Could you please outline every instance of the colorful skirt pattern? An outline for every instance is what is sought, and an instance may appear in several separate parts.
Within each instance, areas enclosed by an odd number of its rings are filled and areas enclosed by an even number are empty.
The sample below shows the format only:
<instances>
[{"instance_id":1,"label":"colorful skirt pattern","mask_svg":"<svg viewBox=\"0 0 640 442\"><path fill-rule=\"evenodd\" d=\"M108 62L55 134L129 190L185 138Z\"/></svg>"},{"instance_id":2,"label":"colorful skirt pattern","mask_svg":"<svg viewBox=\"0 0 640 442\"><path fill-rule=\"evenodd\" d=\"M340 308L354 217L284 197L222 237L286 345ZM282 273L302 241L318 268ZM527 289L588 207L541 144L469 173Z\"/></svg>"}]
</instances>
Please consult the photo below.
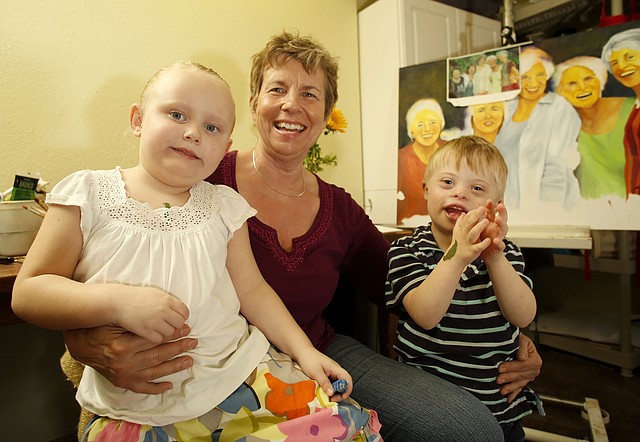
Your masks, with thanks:
<instances>
[{"instance_id":1,"label":"colorful skirt pattern","mask_svg":"<svg viewBox=\"0 0 640 442\"><path fill-rule=\"evenodd\" d=\"M379 434L380 426L375 411L365 409L350 398L338 403L332 402L315 381L309 379L287 355L280 353L272 347L251 376L232 394L214 409L197 418L161 427L139 424L97 416L92 419L83 432L82 442L189 442L211 442L316 441L320 442L349 441L374 442L383 441Z\"/></svg>"}]
</instances>

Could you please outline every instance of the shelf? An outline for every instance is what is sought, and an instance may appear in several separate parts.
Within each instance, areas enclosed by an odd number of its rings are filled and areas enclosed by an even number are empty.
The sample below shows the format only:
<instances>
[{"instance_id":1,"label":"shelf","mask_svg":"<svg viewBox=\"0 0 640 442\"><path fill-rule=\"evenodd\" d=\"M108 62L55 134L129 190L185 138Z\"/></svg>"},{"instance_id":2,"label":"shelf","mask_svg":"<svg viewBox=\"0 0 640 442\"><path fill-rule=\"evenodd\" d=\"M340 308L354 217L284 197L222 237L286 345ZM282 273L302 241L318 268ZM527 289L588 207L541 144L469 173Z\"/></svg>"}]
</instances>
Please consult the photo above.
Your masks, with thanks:
<instances>
[{"instance_id":1,"label":"shelf","mask_svg":"<svg viewBox=\"0 0 640 442\"><path fill-rule=\"evenodd\" d=\"M11 308L11 300L13 285L21 265L20 263L13 263L11 264L4 264L0 265L0 326L16 324L23 321L14 314Z\"/></svg>"},{"instance_id":2,"label":"shelf","mask_svg":"<svg viewBox=\"0 0 640 442\"><path fill-rule=\"evenodd\" d=\"M624 261L613 258L591 258L589 259L591 271L596 271L624 275L633 275L635 272L636 261L632 260ZM584 269L585 257L577 255L554 254L554 261L556 266L575 269Z\"/></svg>"},{"instance_id":3,"label":"shelf","mask_svg":"<svg viewBox=\"0 0 640 442\"><path fill-rule=\"evenodd\" d=\"M590 250L593 244L590 230L588 226L550 225L521 225L515 224L509 226L509 230L507 237L519 247L534 248L571 249L580 250Z\"/></svg>"},{"instance_id":4,"label":"shelf","mask_svg":"<svg viewBox=\"0 0 640 442\"><path fill-rule=\"evenodd\" d=\"M632 348L627 351L622 351L619 345L599 343L584 339L541 332L538 333L532 332L538 343L604 362L622 368L622 375L631 376L633 370L640 365L640 349Z\"/></svg>"},{"instance_id":5,"label":"shelf","mask_svg":"<svg viewBox=\"0 0 640 442\"><path fill-rule=\"evenodd\" d=\"M632 287L632 276L636 271L636 262L631 255L631 231L616 231L616 241L618 245L618 258L589 258L590 271L620 275L617 289L613 286L606 296L612 296L612 302L617 304L619 339L619 344L606 344L575 337L542 332L537 333L540 343L587 357L595 359L620 367L622 375L632 376L633 370L640 365L640 349L632 346L632 313L633 299L637 294L637 290ZM586 258L577 254L554 254L555 266L573 269L584 269ZM580 308L587 307L580 304Z\"/></svg>"}]
</instances>

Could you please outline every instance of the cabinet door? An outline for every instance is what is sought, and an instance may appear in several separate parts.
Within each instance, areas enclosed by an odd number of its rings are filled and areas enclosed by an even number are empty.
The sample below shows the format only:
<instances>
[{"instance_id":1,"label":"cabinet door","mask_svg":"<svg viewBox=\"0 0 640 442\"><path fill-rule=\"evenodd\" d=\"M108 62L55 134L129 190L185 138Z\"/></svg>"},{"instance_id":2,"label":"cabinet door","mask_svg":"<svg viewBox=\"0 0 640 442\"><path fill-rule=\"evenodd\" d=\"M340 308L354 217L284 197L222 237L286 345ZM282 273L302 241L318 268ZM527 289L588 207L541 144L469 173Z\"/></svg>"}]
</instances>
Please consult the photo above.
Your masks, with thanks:
<instances>
[{"instance_id":1,"label":"cabinet door","mask_svg":"<svg viewBox=\"0 0 640 442\"><path fill-rule=\"evenodd\" d=\"M368 216L377 224L381 224L396 225L397 192L395 187L391 189L384 189L380 190L374 189L364 189L364 209ZM393 165L388 166L393 168Z\"/></svg>"},{"instance_id":2,"label":"cabinet door","mask_svg":"<svg viewBox=\"0 0 640 442\"><path fill-rule=\"evenodd\" d=\"M397 0L379 0L359 13L359 47L362 137L363 149L363 171L365 195L365 204L373 208L368 213L374 221L380 223L385 222L378 217L390 208L393 213L383 218L395 221L395 190L397 186L397 139L398 89L401 46L399 24L399 4ZM380 202L381 194L385 200ZM378 193L379 189L387 192Z\"/></svg>"},{"instance_id":3,"label":"cabinet door","mask_svg":"<svg viewBox=\"0 0 640 442\"><path fill-rule=\"evenodd\" d=\"M464 11L456 10L457 22L457 28L460 34L461 48L461 52L454 55L463 55L470 54L502 46L501 29L501 23L496 20L491 19Z\"/></svg>"},{"instance_id":4,"label":"cabinet door","mask_svg":"<svg viewBox=\"0 0 640 442\"><path fill-rule=\"evenodd\" d=\"M448 57L465 55L500 46L501 42L500 30L501 26L499 21L488 18L430 0L405 0L400 2L402 6L402 14L400 23L401 45L400 67L404 67L444 59Z\"/></svg>"},{"instance_id":5,"label":"cabinet door","mask_svg":"<svg viewBox=\"0 0 640 442\"><path fill-rule=\"evenodd\" d=\"M443 59L449 56L461 55L462 47L462 36L458 30L458 24L457 9L434 1L416 0L406 0L402 2L403 8L400 24L401 30L401 43L404 50L401 50L400 67L404 67Z\"/></svg>"},{"instance_id":6,"label":"cabinet door","mask_svg":"<svg viewBox=\"0 0 640 442\"><path fill-rule=\"evenodd\" d=\"M460 10L444 4L429 0L378 0L359 13L360 72L361 106L365 203L367 212L374 222L395 224L396 216L398 113L399 68L444 59L450 56L464 55L500 46L500 22Z\"/></svg>"}]
</instances>

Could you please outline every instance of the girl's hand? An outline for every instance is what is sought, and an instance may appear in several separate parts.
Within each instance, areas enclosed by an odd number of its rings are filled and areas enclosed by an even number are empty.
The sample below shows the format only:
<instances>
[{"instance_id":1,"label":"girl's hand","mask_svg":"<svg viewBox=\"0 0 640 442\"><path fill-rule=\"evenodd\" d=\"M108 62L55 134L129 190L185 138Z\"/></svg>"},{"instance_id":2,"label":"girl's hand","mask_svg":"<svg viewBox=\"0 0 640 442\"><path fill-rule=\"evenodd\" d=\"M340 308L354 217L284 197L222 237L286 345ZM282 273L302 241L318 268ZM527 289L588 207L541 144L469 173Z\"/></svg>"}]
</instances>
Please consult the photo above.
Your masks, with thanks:
<instances>
[{"instance_id":1,"label":"girl's hand","mask_svg":"<svg viewBox=\"0 0 640 442\"><path fill-rule=\"evenodd\" d=\"M345 370L336 362L316 349L312 347L307 351L303 352L302 355L298 355L297 361L304 373L319 384L322 389L329 397L331 401L338 402L343 400L349 397L353 389L352 379L349 373ZM334 392L331 382L339 379L347 380L347 391L341 394Z\"/></svg>"},{"instance_id":2,"label":"girl's hand","mask_svg":"<svg viewBox=\"0 0 640 442\"><path fill-rule=\"evenodd\" d=\"M157 288L123 286L117 293L119 297L115 304L114 323L154 343L162 342L167 337L171 336L179 329L183 327L189 316L189 310L183 302L174 296Z\"/></svg>"}]
</instances>

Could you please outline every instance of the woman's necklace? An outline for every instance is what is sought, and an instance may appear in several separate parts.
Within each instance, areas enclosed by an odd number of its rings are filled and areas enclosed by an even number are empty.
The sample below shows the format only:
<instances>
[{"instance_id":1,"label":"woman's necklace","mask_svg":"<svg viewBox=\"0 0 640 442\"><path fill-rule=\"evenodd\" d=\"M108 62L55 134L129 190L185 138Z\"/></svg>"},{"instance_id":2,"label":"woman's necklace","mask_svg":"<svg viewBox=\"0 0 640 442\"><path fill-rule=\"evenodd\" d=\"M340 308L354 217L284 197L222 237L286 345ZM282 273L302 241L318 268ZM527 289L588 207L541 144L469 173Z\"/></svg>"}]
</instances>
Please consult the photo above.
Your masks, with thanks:
<instances>
[{"instance_id":1,"label":"woman's necklace","mask_svg":"<svg viewBox=\"0 0 640 442\"><path fill-rule=\"evenodd\" d=\"M304 175L302 180L303 188L299 194L293 195L288 194L281 191L272 186L261 174L258 169L256 165L255 153L255 149L253 149L252 154L252 164L254 169L257 174L267 185L271 189L281 195L288 197L300 197L304 195L306 191L305 181L304 180Z\"/></svg>"}]
</instances>

